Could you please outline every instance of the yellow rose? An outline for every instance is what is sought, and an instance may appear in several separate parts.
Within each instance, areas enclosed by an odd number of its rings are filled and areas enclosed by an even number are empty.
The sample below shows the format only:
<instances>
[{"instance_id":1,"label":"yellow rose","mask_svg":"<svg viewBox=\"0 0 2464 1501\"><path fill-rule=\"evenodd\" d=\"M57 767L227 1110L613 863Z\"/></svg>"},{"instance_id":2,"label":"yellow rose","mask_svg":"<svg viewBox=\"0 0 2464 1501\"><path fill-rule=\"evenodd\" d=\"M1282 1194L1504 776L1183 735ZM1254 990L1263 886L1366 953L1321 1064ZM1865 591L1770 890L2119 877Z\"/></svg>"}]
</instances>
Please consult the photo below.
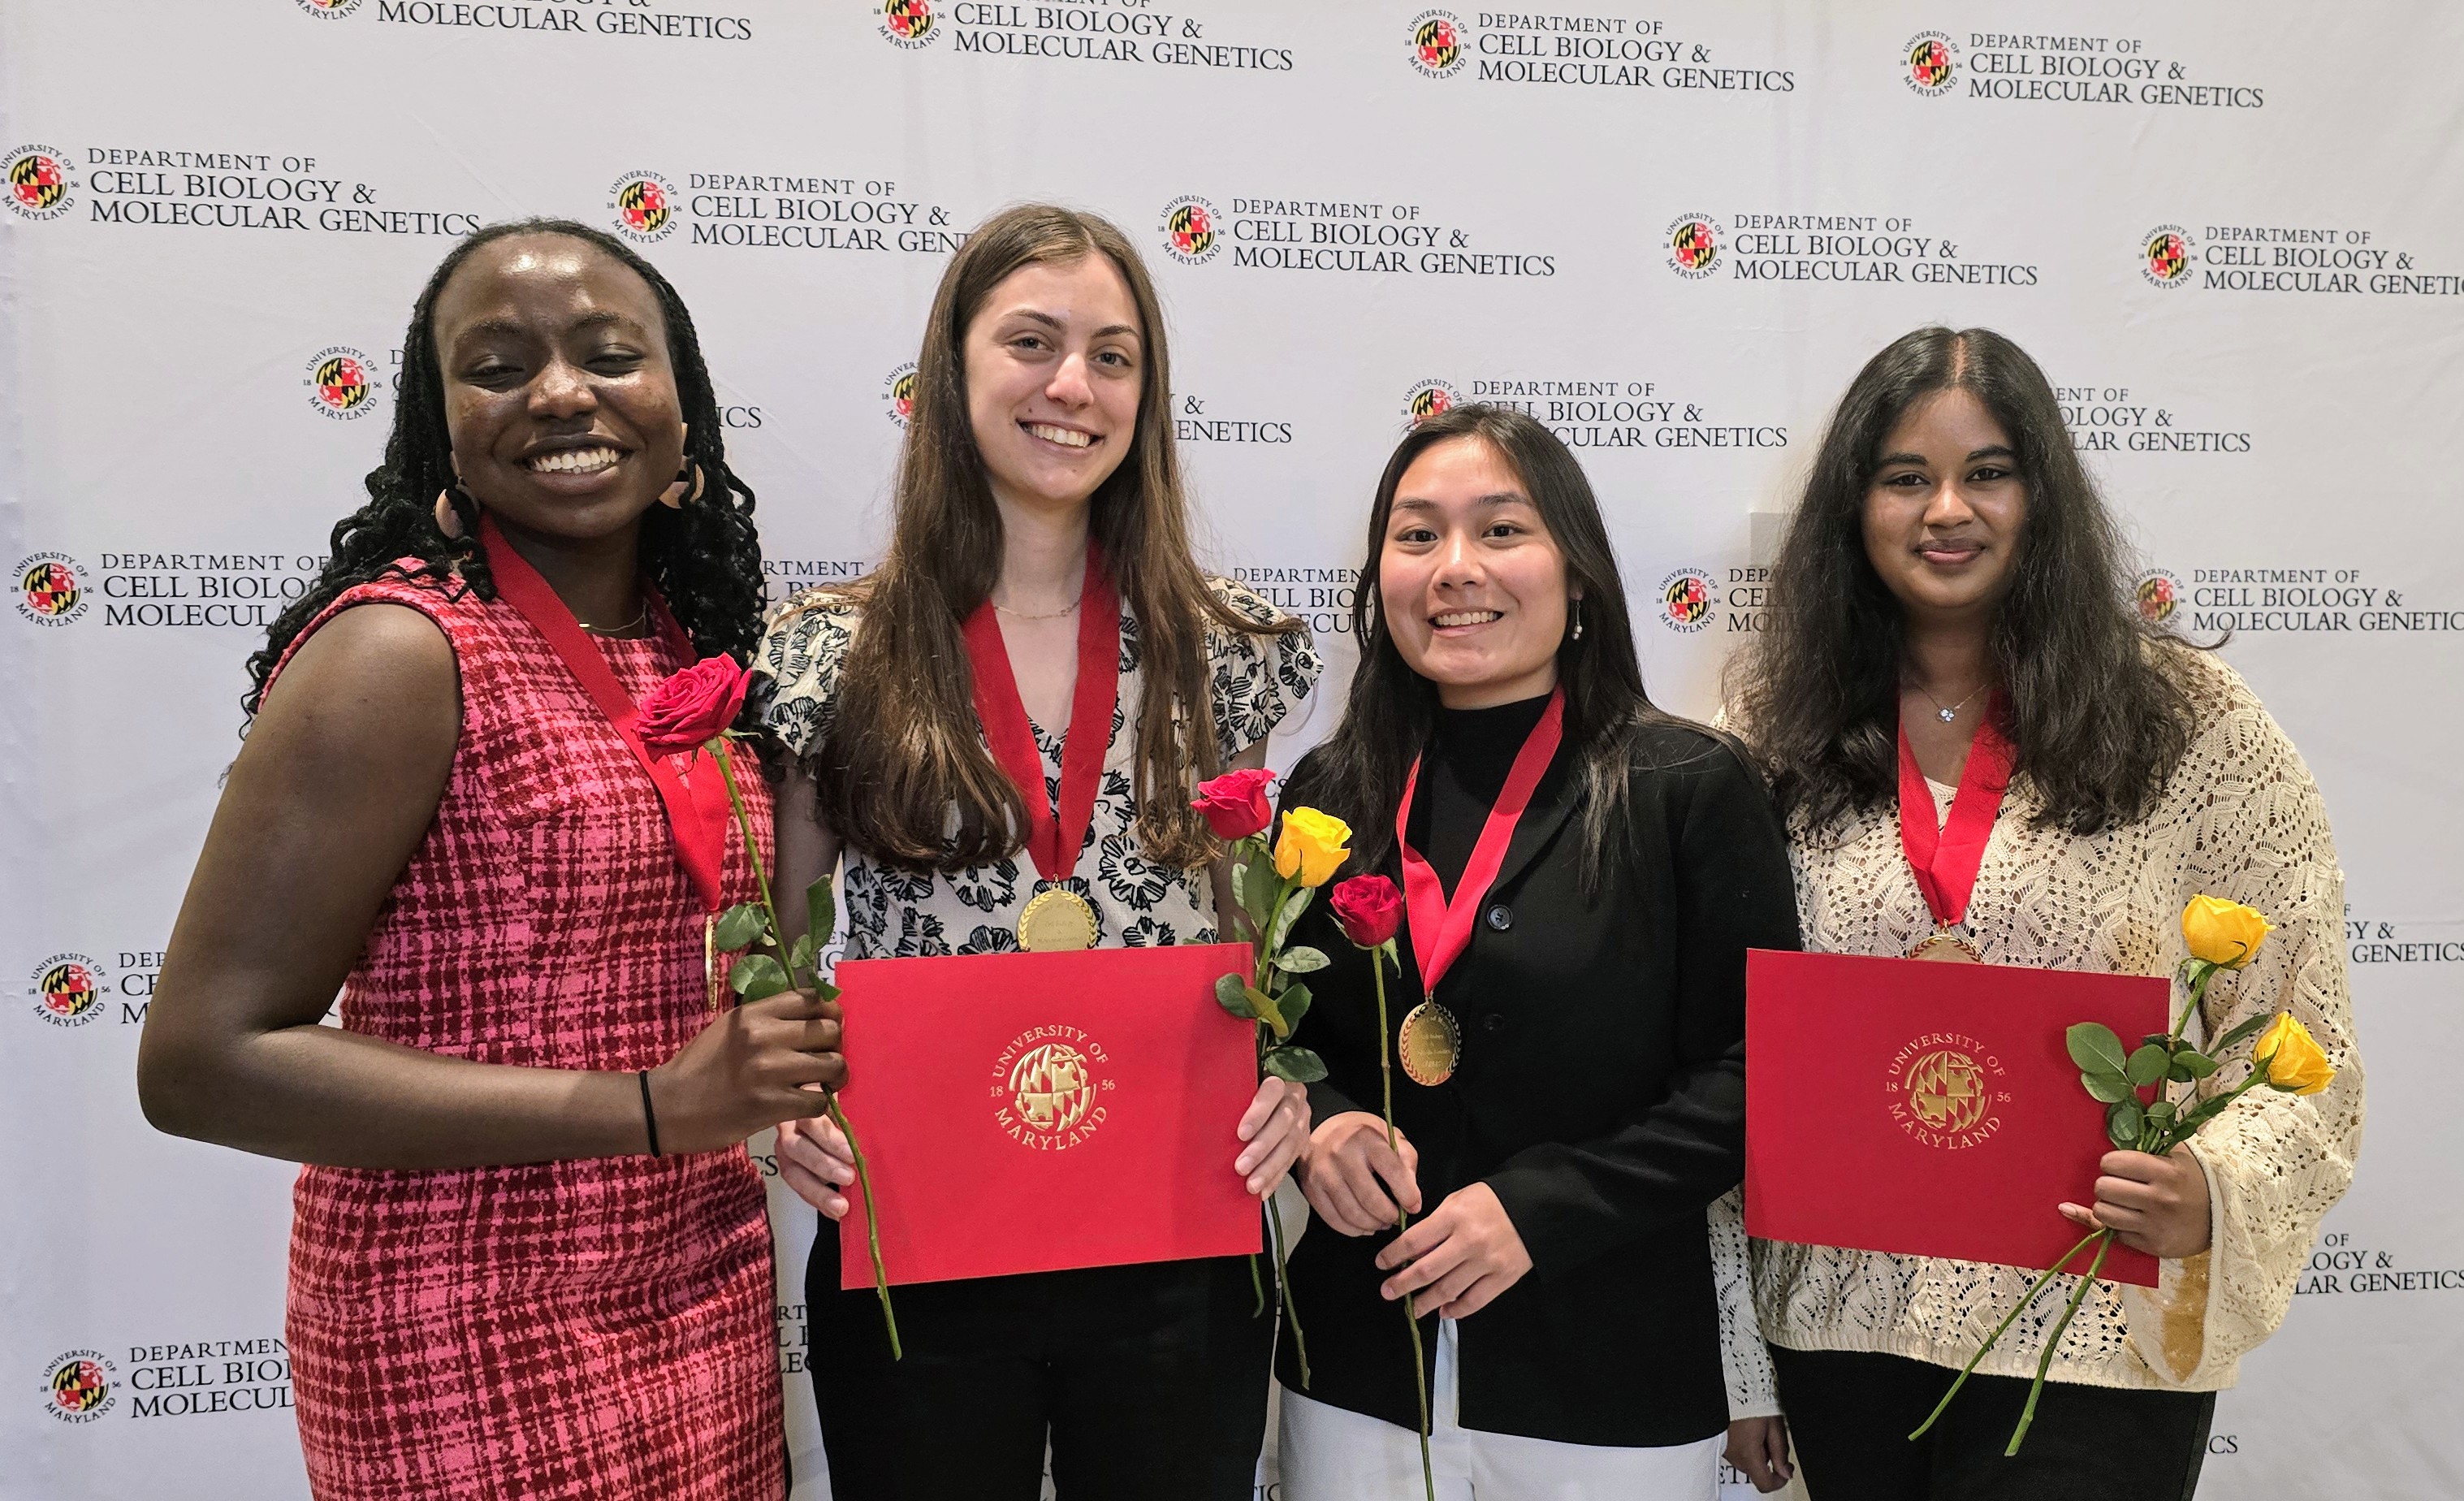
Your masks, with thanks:
<instances>
[{"instance_id":1,"label":"yellow rose","mask_svg":"<svg viewBox=\"0 0 2464 1501\"><path fill-rule=\"evenodd\" d=\"M2290 1011L2278 1013L2254 1045L2254 1057L2271 1086L2300 1095L2316 1094L2325 1089L2338 1071L2305 1027Z\"/></svg>"},{"instance_id":2,"label":"yellow rose","mask_svg":"<svg viewBox=\"0 0 2464 1501\"><path fill-rule=\"evenodd\" d=\"M2273 925L2259 912L2244 905L2202 894L2193 897L2182 916L2182 929L2191 956L2225 968L2241 968L2253 960Z\"/></svg>"},{"instance_id":3,"label":"yellow rose","mask_svg":"<svg viewBox=\"0 0 2464 1501\"><path fill-rule=\"evenodd\" d=\"M1297 876L1300 885L1314 888L1327 882L1349 855L1348 844L1352 831L1345 822L1313 808L1298 807L1284 811L1282 830L1273 854L1277 874L1287 880Z\"/></svg>"}]
</instances>

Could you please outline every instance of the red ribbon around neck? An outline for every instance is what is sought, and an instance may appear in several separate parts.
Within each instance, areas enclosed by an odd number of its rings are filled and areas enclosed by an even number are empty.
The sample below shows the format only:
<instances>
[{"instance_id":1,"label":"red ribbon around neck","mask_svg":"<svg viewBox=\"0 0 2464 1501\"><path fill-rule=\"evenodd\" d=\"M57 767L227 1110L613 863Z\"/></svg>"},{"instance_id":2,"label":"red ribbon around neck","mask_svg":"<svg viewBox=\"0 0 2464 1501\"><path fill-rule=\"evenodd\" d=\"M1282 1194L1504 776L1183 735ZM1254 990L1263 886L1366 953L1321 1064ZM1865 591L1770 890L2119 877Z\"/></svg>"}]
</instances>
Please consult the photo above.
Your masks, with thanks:
<instances>
[{"instance_id":1,"label":"red ribbon around neck","mask_svg":"<svg viewBox=\"0 0 2464 1501\"><path fill-rule=\"evenodd\" d=\"M506 541L491 515L482 510L479 535L498 594L539 632L649 777L664 805L677 856L695 894L709 913L722 906L721 879L731 806L715 763L698 778L686 778L673 762L679 758L651 756L636 734L637 705L619 681L598 645L582 629L573 612L538 571ZM693 645L648 580L641 584L647 606L661 634L681 662L693 661Z\"/></svg>"},{"instance_id":2,"label":"red ribbon around neck","mask_svg":"<svg viewBox=\"0 0 2464 1501\"><path fill-rule=\"evenodd\" d=\"M1089 828L1118 697L1121 618L1118 594L1094 543L1090 542L1081 597L1077 671L1069 724L1065 734L1057 808L1046 792L1041 758L992 603L986 599L964 623L963 633L972 670L974 701L991 750L1026 803L1030 823L1025 848L1039 874L1049 883L1071 874Z\"/></svg>"},{"instance_id":3,"label":"red ribbon around neck","mask_svg":"<svg viewBox=\"0 0 2464 1501\"><path fill-rule=\"evenodd\" d=\"M2010 781L2015 749L1998 727L2001 704L1998 693L1990 701L1974 736L1947 818L1937 827L1933 795L1916 761L1903 722L1898 732L1900 773L1900 820L1903 847L1916 882L1939 926L1947 928L1960 923L1969 903L1990 837Z\"/></svg>"},{"instance_id":4,"label":"red ribbon around neck","mask_svg":"<svg viewBox=\"0 0 2464 1501\"><path fill-rule=\"evenodd\" d=\"M1410 845L1406 830L1421 761L1416 756L1395 818L1401 862L1408 925L1424 992L1433 995L1441 978L1468 945L1477 911L1500 872L1514 831L1537 785L1563 739L1564 691L1561 685L1554 693L1517 754L1497 801L1490 809L1451 900L1430 863Z\"/></svg>"}]
</instances>

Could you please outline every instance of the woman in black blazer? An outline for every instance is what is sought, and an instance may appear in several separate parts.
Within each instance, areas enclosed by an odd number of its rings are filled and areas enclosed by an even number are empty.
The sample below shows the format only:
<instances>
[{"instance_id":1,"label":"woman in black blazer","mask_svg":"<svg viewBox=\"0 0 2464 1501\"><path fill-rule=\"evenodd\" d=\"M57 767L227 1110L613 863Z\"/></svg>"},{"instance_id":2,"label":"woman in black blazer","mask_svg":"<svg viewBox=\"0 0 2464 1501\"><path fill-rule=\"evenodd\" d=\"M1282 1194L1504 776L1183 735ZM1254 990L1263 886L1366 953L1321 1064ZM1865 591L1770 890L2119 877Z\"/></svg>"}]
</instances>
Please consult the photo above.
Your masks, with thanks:
<instances>
[{"instance_id":1,"label":"woman in black blazer","mask_svg":"<svg viewBox=\"0 0 2464 1501\"><path fill-rule=\"evenodd\" d=\"M1331 956L1298 1037L1327 1060L1301 1181L1320 1221L1290 1257L1293 1301L1308 1332L1311 1380L1305 1392L1289 1337L1282 1349L1284 1473L1290 1501L1420 1494L1413 1338L1398 1298L1416 1295L1441 1494L1709 1500L1727 1415L1705 1209L1743 1174L1745 950L1797 946L1785 841L1758 779L1722 737L1654 709L1644 694L1617 569L1596 503L1573 455L1539 423L1509 409L1469 405L1423 422L1397 448L1377 490L1354 625L1363 651L1342 727L1292 773L1282 803L1320 807L1353 824L1355 869L1404 880L1419 861L1420 900L1396 943L1402 972L1390 984L1395 1071L1396 1148L1380 1119L1381 1051L1369 954L1351 945L1324 901L1306 912L1293 938ZM1433 901L1452 904L1469 938L1424 998L1422 962L1442 960ZM1529 798L1507 835L1501 807Z\"/></svg>"}]
</instances>

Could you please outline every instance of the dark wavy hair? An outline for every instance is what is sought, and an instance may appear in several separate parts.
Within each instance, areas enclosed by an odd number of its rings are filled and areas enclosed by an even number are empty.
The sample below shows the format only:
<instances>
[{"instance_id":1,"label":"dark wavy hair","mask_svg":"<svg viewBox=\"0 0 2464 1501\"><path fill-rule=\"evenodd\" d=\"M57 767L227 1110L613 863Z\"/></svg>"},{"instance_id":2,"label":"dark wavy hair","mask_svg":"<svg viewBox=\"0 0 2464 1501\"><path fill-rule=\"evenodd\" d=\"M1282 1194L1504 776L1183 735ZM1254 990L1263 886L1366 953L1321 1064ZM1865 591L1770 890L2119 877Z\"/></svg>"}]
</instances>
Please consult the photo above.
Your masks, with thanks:
<instances>
[{"instance_id":1,"label":"dark wavy hair","mask_svg":"<svg viewBox=\"0 0 2464 1501\"><path fill-rule=\"evenodd\" d=\"M252 685L241 705L253 717L283 651L319 612L349 587L381 578L428 579L493 600L495 590L478 540L478 514L466 494L455 489L453 505L462 521L462 537L448 540L433 516L437 495L455 486L432 312L442 290L470 254L488 243L517 235L552 235L583 241L625 266L646 281L661 307L682 418L690 430L684 457L703 474L702 495L678 509L654 504L641 519L641 565L702 656L724 653L748 663L760 636L764 597L760 550L753 519L754 493L725 463L722 420L691 316L671 285L652 265L608 233L568 220L534 218L484 227L456 245L438 265L416 299L404 340L398 402L383 462L363 481L370 500L333 527L329 559L307 592L286 607L271 626L266 646L248 659Z\"/></svg>"},{"instance_id":2,"label":"dark wavy hair","mask_svg":"<svg viewBox=\"0 0 2464 1501\"><path fill-rule=\"evenodd\" d=\"M2122 534L2077 454L2054 392L2038 365L2012 342L1991 330L1924 327L1898 339L1866 363L1835 410L1771 569L1770 625L1733 667L1727 698L1784 810L1816 831L1851 813L1895 803L1898 793L1897 731L1903 651L1903 613L1869 561L1861 531L1868 491L1888 435L1919 400L1954 387L1973 394L2010 436L2026 502L2009 589L1994 610L1989 650L2007 707L2003 723L2016 749L2015 770L2040 801L2035 822L2084 835L2145 816L2191 741L2193 707L2173 668L2189 643L2145 621L2134 604Z\"/></svg>"},{"instance_id":3,"label":"dark wavy hair","mask_svg":"<svg viewBox=\"0 0 2464 1501\"><path fill-rule=\"evenodd\" d=\"M1388 630L1377 585L1388 522L1401 478L1419 457L1439 443L1468 437L1488 445L1520 479L1564 561L1570 592L1580 591L1581 638L1569 631L1556 651L1558 679L1565 690L1564 745L1580 766L1584 802L1583 841L1586 883L1595 889L1623 819L1638 738L1647 727L1685 723L1652 704L1645 690L1619 570L1596 498L1575 456L1544 425L1521 411L1487 404L1468 404L1424 419L1399 442L1380 476L1369 517L1366 555L1357 578L1352 623L1361 651L1340 726L1311 757L1313 801L1353 827L1358 870L1375 870L1393 850L1395 815L1411 764L1430 740L1438 699L1437 686L1406 664Z\"/></svg>"}]
</instances>

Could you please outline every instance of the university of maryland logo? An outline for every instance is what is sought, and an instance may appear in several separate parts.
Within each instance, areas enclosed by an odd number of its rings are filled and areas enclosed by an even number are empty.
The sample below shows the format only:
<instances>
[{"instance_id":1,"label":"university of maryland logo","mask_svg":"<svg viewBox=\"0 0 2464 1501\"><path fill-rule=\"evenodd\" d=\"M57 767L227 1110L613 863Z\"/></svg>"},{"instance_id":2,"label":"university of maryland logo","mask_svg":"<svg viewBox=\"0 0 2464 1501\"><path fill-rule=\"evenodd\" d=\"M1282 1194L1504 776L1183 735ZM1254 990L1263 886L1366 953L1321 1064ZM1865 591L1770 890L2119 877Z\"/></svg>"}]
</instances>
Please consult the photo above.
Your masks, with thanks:
<instances>
[{"instance_id":1,"label":"university of maryland logo","mask_svg":"<svg viewBox=\"0 0 2464 1501\"><path fill-rule=\"evenodd\" d=\"M1903 50L1903 80L1912 91L1928 98L1939 97L1951 89L1955 80L1957 46L1947 33L1928 30L1911 38Z\"/></svg>"},{"instance_id":2,"label":"university of maryland logo","mask_svg":"<svg viewBox=\"0 0 2464 1501\"><path fill-rule=\"evenodd\" d=\"M115 1403L113 1363L95 1350L69 1351L49 1363L45 1380L46 1409L58 1421L80 1424L102 1417Z\"/></svg>"},{"instance_id":3,"label":"university of maryland logo","mask_svg":"<svg viewBox=\"0 0 2464 1501\"><path fill-rule=\"evenodd\" d=\"M1999 1107L2011 1099L2002 1087L2007 1071L1984 1043L1960 1033L1922 1033L1898 1049L1886 1071L1882 1088L1890 1115L1904 1133L1926 1146L1957 1151L1987 1140L2000 1129Z\"/></svg>"},{"instance_id":4,"label":"university of maryland logo","mask_svg":"<svg viewBox=\"0 0 2464 1501\"><path fill-rule=\"evenodd\" d=\"M611 186L609 208L614 213L614 228L627 237L642 243L655 243L667 237L675 228L674 190L660 174L645 171L627 174Z\"/></svg>"},{"instance_id":5,"label":"university of maryland logo","mask_svg":"<svg viewBox=\"0 0 2464 1501\"><path fill-rule=\"evenodd\" d=\"M21 617L45 626L64 626L83 614L90 604L79 565L64 553L45 552L21 560L16 569L17 590L16 606Z\"/></svg>"},{"instance_id":6,"label":"university of maryland logo","mask_svg":"<svg viewBox=\"0 0 2464 1501\"><path fill-rule=\"evenodd\" d=\"M373 408L378 385L370 360L362 351L346 346L331 346L311 357L304 380L312 408L321 414L339 420L355 420Z\"/></svg>"},{"instance_id":7,"label":"university of maryland logo","mask_svg":"<svg viewBox=\"0 0 2464 1501\"><path fill-rule=\"evenodd\" d=\"M2177 610L2181 596L2181 582L2169 573L2160 569L2151 569L2140 576L2135 590L2137 607L2144 619L2149 623L2161 625L2169 620Z\"/></svg>"},{"instance_id":8,"label":"university of maryland logo","mask_svg":"<svg viewBox=\"0 0 2464 1501\"><path fill-rule=\"evenodd\" d=\"M1110 1111L1101 1098L1116 1082L1101 1075L1111 1060L1101 1046L1080 1028L1058 1025L1030 1028L1002 1048L995 1063L992 1093L997 1123L1011 1139L1036 1151L1064 1151L1086 1140L1102 1125Z\"/></svg>"},{"instance_id":9,"label":"university of maryland logo","mask_svg":"<svg viewBox=\"0 0 2464 1501\"><path fill-rule=\"evenodd\" d=\"M1411 61L1416 70L1430 77L1444 78L1459 71L1466 59L1463 23L1452 12L1434 10L1421 12L1412 20Z\"/></svg>"},{"instance_id":10,"label":"university of maryland logo","mask_svg":"<svg viewBox=\"0 0 2464 1501\"><path fill-rule=\"evenodd\" d=\"M297 0L299 7L308 13L319 18L331 20L343 18L359 8L363 0Z\"/></svg>"},{"instance_id":11,"label":"university of maryland logo","mask_svg":"<svg viewBox=\"0 0 2464 1501\"><path fill-rule=\"evenodd\" d=\"M1212 259L1221 248L1218 217L1211 203L1201 197L1186 194L1168 205L1162 217L1163 247L1169 255L1183 264L1201 265Z\"/></svg>"},{"instance_id":12,"label":"university of maryland logo","mask_svg":"<svg viewBox=\"0 0 2464 1501\"><path fill-rule=\"evenodd\" d=\"M1415 385L1407 393L1404 411L1411 425L1417 427L1420 422L1448 410L1461 404L1461 394L1447 382L1441 380L1425 380Z\"/></svg>"},{"instance_id":13,"label":"university of maryland logo","mask_svg":"<svg viewBox=\"0 0 2464 1501\"><path fill-rule=\"evenodd\" d=\"M2152 229L2142 241L2141 273L2152 285L2168 288L2186 284L2192 262L2192 246L2186 231L2179 226L2167 224Z\"/></svg>"},{"instance_id":14,"label":"university of maryland logo","mask_svg":"<svg viewBox=\"0 0 2464 1501\"><path fill-rule=\"evenodd\" d=\"M1720 254L1720 231L1716 221L1706 214L1689 213L1681 215L1670 223L1665 232L1671 270L1689 279L1701 279L1713 274Z\"/></svg>"},{"instance_id":15,"label":"university of maryland logo","mask_svg":"<svg viewBox=\"0 0 2464 1501\"><path fill-rule=\"evenodd\" d=\"M29 989L34 1014L50 1024L65 1027L80 1027L94 1021L104 1009L105 990L100 966L90 956L75 953L60 953L43 960L33 970Z\"/></svg>"},{"instance_id":16,"label":"university of maryland logo","mask_svg":"<svg viewBox=\"0 0 2464 1501\"><path fill-rule=\"evenodd\" d=\"M1673 630L1690 634L1705 629L1713 622L1716 601L1710 575L1705 570L1686 568L1674 571L1661 585L1661 616L1664 624Z\"/></svg>"},{"instance_id":17,"label":"university of maryland logo","mask_svg":"<svg viewBox=\"0 0 2464 1501\"><path fill-rule=\"evenodd\" d=\"M51 209L66 195L65 175L56 159L38 152L29 152L11 163L10 168L11 190L14 201L29 210L37 212Z\"/></svg>"},{"instance_id":18,"label":"university of maryland logo","mask_svg":"<svg viewBox=\"0 0 2464 1501\"><path fill-rule=\"evenodd\" d=\"M885 380L883 393L886 414L897 426L904 430L913 417L918 382L918 371L915 363L909 362L894 368Z\"/></svg>"},{"instance_id":19,"label":"university of maryland logo","mask_svg":"<svg viewBox=\"0 0 2464 1501\"><path fill-rule=\"evenodd\" d=\"M912 49L927 46L939 37L938 19L931 0L882 0L880 32L883 36L897 45Z\"/></svg>"},{"instance_id":20,"label":"university of maryland logo","mask_svg":"<svg viewBox=\"0 0 2464 1501\"><path fill-rule=\"evenodd\" d=\"M74 186L70 154L49 145L29 144L11 152L5 161L9 188L7 201L10 209L23 218L44 222L61 216L71 208L71 189Z\"/></svg>"}]
</instances>

